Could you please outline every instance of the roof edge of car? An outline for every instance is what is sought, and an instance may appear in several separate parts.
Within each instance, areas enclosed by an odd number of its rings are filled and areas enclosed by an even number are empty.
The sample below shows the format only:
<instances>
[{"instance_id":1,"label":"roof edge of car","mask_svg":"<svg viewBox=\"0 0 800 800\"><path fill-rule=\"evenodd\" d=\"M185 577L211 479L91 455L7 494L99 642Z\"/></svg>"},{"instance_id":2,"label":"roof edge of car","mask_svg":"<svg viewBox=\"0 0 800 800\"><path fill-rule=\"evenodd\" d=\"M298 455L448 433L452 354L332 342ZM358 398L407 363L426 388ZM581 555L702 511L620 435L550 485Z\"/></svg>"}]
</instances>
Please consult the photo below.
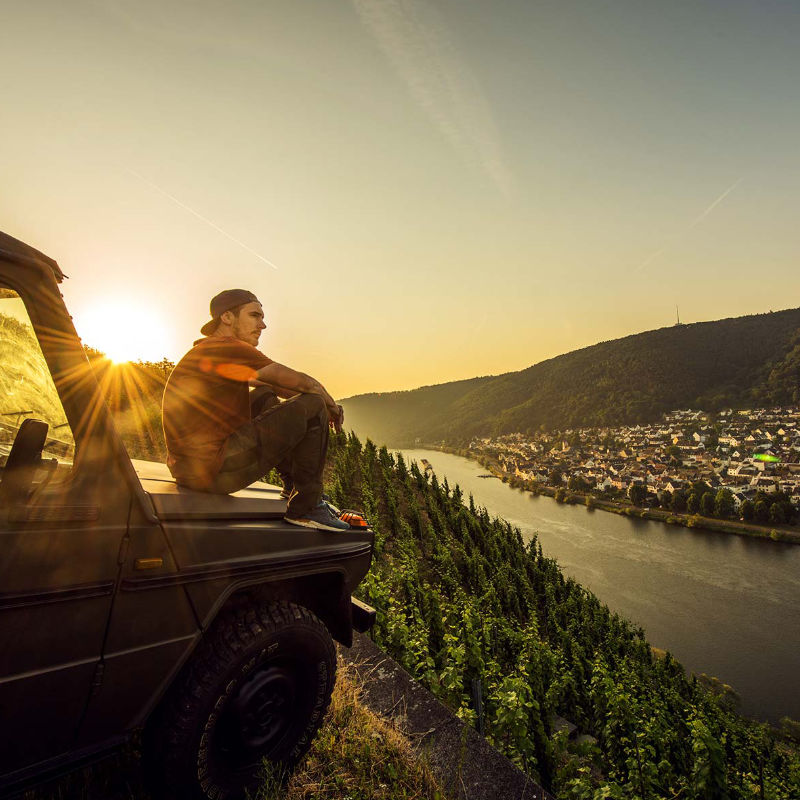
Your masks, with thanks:
<instances>
[{"instance_id":1,"label":"roof edge of car","mask_svg":"<svg viewBox=\"0 0 800 800\"><path fill-rule=\"evenodd\" d=\"M13 237L0 231L0 257L10 261L29 266L33 263L45 265L51 269L57 282L61 283L66 276L64 274L56 261L36 249Z\"/></svg>"}]
</instances>

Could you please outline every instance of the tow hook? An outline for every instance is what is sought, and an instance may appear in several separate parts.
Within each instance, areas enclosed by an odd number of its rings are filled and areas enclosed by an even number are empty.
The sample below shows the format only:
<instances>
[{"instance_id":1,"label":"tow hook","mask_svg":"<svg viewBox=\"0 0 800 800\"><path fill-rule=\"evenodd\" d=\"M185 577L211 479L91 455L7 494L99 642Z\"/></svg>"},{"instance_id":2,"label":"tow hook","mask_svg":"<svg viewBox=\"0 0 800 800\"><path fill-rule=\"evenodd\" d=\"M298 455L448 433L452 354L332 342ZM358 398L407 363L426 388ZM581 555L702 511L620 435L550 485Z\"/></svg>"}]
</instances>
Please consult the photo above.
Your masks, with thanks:
<instances>
[{"instance_id":1,"label":"tow hook","mask_svg":"<svg viewBox=\"0 0 800 800\"><path fill-rule=\"evenodd\" d=\"M376 618L376 610L372 607L354 597L351 596L352 622L353 629L360 633L364 633L370 630L374 625Z\"/></svg>"}]
</instances>

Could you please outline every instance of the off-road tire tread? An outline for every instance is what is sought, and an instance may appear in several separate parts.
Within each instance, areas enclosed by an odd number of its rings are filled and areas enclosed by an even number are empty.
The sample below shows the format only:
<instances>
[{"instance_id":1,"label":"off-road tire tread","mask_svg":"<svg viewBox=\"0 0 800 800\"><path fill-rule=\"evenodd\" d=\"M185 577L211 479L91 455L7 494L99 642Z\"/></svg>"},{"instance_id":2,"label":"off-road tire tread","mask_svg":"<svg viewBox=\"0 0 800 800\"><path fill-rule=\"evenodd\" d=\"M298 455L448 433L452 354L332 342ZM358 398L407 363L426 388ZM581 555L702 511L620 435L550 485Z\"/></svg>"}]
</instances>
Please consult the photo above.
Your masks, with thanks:
<instances>
[{"instance_id":1,"label":"off-road tire tread","mask_svg":"<svg viewBox=\"0 0 800 800\"><path fill-rule=\"evenodd\" d=\"M175 682L148 726L145 737L145 753L152 762L159 762L160 769L151 773L150 784L159 795L167 797L188 797L184 789L174 785L174 778L182 773L183 745L196 733L198 722L195 712L202 699L212 692L229 665L237 659L264 634L298 624L325 631L331 668L330 686L334 686L336 674L336 655L334 646L326 627L314 613L304 607L288 601L276 601L267 605L233 608L223 614L216 620ZM319 718L320 722L324 717L331 701L328 691ZM311 736L305 750L311 743Z\"/></svg>"}]
</instances>

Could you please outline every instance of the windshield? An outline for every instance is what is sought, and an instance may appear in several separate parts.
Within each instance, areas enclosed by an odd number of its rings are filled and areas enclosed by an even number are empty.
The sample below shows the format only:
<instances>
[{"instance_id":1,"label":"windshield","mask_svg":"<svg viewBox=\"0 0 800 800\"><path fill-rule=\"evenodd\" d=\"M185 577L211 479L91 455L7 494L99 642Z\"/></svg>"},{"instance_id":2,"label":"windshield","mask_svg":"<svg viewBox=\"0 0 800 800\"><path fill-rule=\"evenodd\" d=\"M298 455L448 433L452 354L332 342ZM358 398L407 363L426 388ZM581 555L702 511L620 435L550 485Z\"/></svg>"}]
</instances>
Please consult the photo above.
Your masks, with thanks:
<instances>
[{"instance_id":1,"label":"windshield","mask_svg":"<svg viewBox=\"0 0 800 800\"><path fill-rule=\"evenodd\" d=\"M0 463L4 464L22 421L28 418L40 420L47 423L49 429L43 457L57 460L60 464L71 465L74 457L74 439L50 373L35 335L23 302L13 290L0 287Z\"/></svg>"}]
</instances>

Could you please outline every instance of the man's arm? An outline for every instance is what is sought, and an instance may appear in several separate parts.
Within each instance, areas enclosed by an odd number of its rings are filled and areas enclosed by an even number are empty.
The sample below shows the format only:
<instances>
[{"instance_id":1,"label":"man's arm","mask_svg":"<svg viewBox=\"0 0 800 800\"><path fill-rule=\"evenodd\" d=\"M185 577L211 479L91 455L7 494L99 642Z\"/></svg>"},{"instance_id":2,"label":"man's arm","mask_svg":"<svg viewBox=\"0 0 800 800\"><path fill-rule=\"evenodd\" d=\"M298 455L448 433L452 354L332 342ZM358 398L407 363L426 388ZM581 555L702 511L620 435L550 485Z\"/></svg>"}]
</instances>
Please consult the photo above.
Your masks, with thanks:
<instances>
[{"instance_id":1,"label":"man's arm","mask_svg":"<svg viewBox=\"0 0 800 800\"><path fill-rule=\"evenodd\" d=\"M330 421L334 423L336 430L340 432L343 414L341 409L320 382L308 375L290 368L277 362L273 362L257 371L256 377L258 381L272 386L279 394L281 390L291 393L289 396L299 393L319 394L323 399L327 408Z\"/></svg>"}]
</instances>

